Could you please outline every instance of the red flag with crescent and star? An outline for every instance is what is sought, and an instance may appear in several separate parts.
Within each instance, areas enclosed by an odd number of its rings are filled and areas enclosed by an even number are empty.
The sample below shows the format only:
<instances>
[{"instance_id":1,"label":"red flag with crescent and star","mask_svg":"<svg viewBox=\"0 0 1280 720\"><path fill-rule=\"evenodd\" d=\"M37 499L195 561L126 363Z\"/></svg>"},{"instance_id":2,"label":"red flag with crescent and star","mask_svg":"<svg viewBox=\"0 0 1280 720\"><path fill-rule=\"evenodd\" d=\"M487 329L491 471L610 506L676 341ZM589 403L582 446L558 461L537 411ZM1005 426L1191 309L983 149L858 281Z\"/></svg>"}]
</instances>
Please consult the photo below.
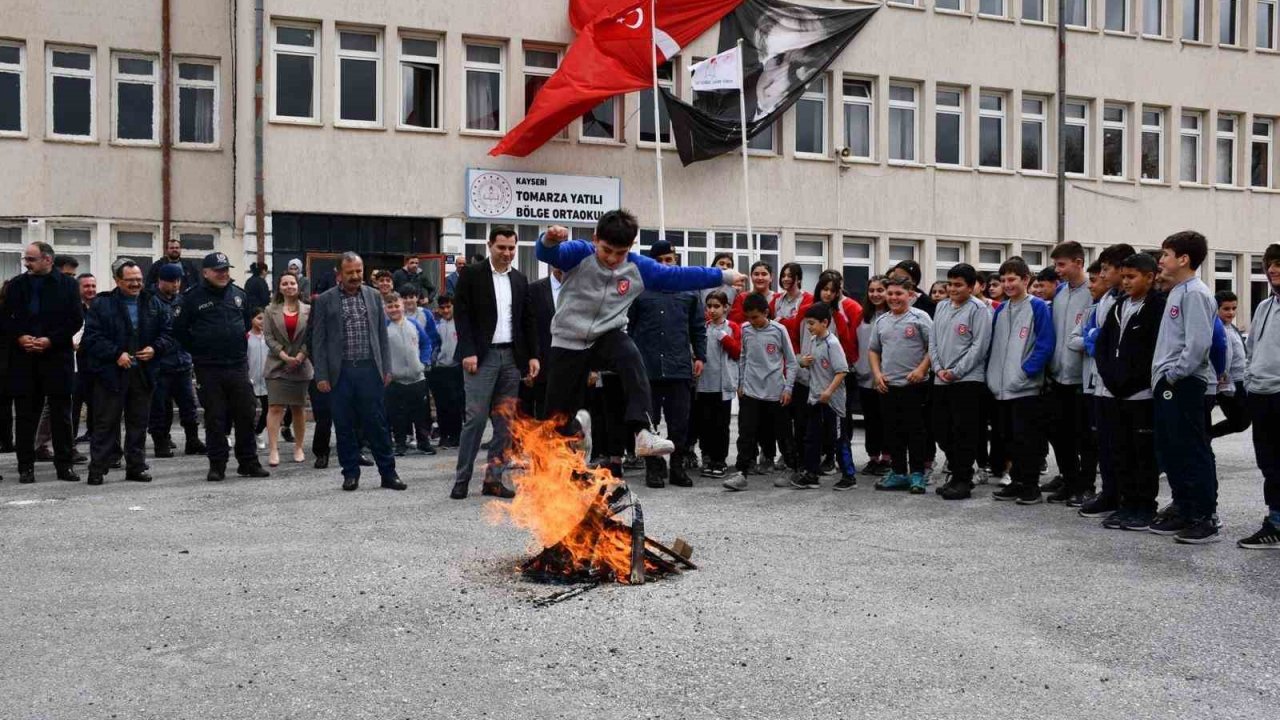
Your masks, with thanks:
<instances>
[{"instance_id":1,"label":"red flag with crescent and star","mask_svg":"<svg viewBox=\"0 0 1280 720\"><path fill-rule=\"evenodd\" d=\"M740 4L743 0L570 0L569 21L579 33L559 69L539 91L526 117L490 150L490 155L526 156L540 147L571 122L610 97L651 88L655 46L659 64L667 61ZM656 20L649 15L656 6Z\"/></svg>"}]
</instances>

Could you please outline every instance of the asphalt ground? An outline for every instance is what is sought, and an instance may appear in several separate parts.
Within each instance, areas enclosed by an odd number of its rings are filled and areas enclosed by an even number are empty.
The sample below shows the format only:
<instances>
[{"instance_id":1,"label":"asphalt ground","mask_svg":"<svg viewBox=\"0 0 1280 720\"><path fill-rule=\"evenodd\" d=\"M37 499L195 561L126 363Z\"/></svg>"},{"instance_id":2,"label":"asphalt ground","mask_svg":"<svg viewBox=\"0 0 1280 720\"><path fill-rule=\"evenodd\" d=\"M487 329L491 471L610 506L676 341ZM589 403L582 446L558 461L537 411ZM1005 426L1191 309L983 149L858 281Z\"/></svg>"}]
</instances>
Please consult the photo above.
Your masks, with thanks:
<instances>
[{"instance_id":1,"label":"asphalt ground","mask_svg":"<svg viewBox=\"0 0 1280 720\"><path fill-rule=\"evenodd\" d=\"M37 484L18 486L12 454L0 460L0 718L380 718L1250 718L1274 716L1280 705L1279 553L1236 549L1233 540L1255 531L1261 518L1261 488L1247 435L1218 441L1224 542L1192 548L1155 535L1104 530L1061 506L992 503L985 487L969 502L873 491L865 476L855 491L792 490L753 477L751 490L735 495L704 479L691 488L639 489L651 537L688 540L702 569L639 587L605 585L544 608L536 602L561 589L526 582L513 570L532 548L524 531L487 523L477 482L468 501L447 499L455 453L401 458L407 492L379 490L372 472L358 492L341 493L339 472L285 463L268 479L206 483L204 458L151 460L155 483L125 483L117 470L101 488L56 481L50 465L40 465Z\"/></svg>"}]
</instances>

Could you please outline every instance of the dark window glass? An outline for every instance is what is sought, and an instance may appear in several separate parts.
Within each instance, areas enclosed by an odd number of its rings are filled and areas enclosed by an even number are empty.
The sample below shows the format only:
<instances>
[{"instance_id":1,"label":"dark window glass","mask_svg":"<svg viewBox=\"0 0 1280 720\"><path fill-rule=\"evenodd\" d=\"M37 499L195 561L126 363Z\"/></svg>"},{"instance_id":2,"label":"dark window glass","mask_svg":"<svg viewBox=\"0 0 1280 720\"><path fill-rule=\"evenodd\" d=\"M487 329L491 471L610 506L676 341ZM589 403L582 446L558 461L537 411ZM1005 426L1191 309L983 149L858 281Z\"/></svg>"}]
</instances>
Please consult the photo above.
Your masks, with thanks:
<instances>
[{"instance_id":1,"label":"dark window glass","mask_svg":"<svg viewBox=\"0 0 1280 720\"><path fill-rule=\"evenodd\" d=\"M373 122L377 120L377 62L365 60L342 59L341 64L341 100L340 105L341 119L354 121Z\"/></svg>"},{"instance_id":2,"label":"dark window glass","mask_svg":"<svg viewBox=\"0 0 1280 720\"><path fill-rule=\"evenodd\" d=\"M276 115L291 117L309 118L313 116L313 57L280 54L277 59L276 96Z\"/></svg>"},{"instance_id":3,"label":"dark window glass","mask_svg":"<svg viewBox=\"0 0 1280 720\"><path fill-rule=\"evenodd\" d=\"M20 103L20 76L15 73L0 73L0 131L21 131L22 123Z\"/></svg>"},{"instance_id":4,"label":"dark window glass","mask_svg":"<svg viewBox=\"0 0 1280 720\"><path fill-rule=\"evenodd\" d=\"M117 134L120 139L137 140L150 140L155 138L153 119L154 107L154 98L153 85L130 83L118 83L117 93L118 97Z\"/></svg>"},{"instance_id":5,"label":"dark window glass","mask_svg":"<svg viewBox=\"0 0 1280 720\"><path fill-rule=\"evenodd\" d=\"M55 134L66 135L87 136L91 135L91 104L90 100L91 80L87 78L60 77L56 75L53 79L53 129Z\"/></svg>"}]
</instances>

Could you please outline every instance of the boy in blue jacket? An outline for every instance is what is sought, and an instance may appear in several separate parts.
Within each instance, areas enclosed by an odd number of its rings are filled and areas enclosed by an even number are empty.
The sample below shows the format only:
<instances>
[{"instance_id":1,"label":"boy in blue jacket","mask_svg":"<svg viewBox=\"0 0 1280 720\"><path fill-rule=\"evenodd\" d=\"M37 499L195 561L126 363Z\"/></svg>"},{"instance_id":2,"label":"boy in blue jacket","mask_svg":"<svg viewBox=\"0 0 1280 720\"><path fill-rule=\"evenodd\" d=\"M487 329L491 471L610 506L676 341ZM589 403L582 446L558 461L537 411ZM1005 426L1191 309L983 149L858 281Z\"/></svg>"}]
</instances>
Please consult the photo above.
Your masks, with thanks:
<instances>
[{"instance_id":1,"label":"boy in blue jacket","mask_svg":"<svg viewBox=\"0 0 1280 720\"><path fill-rule=\"evenodd\" d=\"M1003 437L1012 462L1011 483L993 493L993 499L1027 505L1042 503L1039 479L1040 464L1047 451L1042 394L1047 366L1053 356L1056 340L1050 306L1039 298L1027 295L1032 271L1020 257L1014 257L1002 264L998 272L1007 300L995 311L986 380L996 402L996 427Z\"/></svg>"},{"instance_id":2,"label":"boy in blue jacket","mask_svg":"<svg viewBox=\"0 0 1280 720\"><path fill-rule=\"evenodd\" d=\"M626 395L625 424L636 436L636 456L669 456L675 445L651 432L649 380L640 353L625 331L630 305L646 289L665 291L688 291L744 284L745 277L733 269L669 266L630 251L640 230L635 216L622 209L607 212L599 219L592 241L571 240L567 227L553 226L538 239L536 258L564 272L557 310L551 325L552 345L548 354L547 403L549 417L558 418L565 435L575 435L582 432L574 416L583 406L587 377L592 370L612 370L620 376Z\"/></svg>"}]
</instances>

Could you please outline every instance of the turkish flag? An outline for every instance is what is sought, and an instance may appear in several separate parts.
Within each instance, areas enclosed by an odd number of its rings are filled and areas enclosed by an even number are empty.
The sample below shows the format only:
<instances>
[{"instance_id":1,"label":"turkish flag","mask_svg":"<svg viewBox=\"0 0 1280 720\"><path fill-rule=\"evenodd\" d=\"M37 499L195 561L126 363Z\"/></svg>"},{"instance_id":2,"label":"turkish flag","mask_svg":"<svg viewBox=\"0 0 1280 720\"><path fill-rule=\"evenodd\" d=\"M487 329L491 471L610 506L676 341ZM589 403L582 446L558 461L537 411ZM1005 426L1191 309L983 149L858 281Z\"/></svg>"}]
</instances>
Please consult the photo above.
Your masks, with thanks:
<instances>
[{"instance_id":1,"label":"turkish flag","mask_svg":"<svg viewBox=\"0 0 1280 720\"><path fill-rule=\"evenodd\" d=\"M541 146L571 122L610 97L651 87L655 45L659 64L664 63L740 4L743 0L661 0L656 3L656 29L651 29L650 12L653 0L570 0L570 22L576 26L590 11L598 11L596 17L581 28L578 38L570 47L560 68L539 91L526 117L490 150L490 155L526 156Z\"/></svg>"}]
</instances>

